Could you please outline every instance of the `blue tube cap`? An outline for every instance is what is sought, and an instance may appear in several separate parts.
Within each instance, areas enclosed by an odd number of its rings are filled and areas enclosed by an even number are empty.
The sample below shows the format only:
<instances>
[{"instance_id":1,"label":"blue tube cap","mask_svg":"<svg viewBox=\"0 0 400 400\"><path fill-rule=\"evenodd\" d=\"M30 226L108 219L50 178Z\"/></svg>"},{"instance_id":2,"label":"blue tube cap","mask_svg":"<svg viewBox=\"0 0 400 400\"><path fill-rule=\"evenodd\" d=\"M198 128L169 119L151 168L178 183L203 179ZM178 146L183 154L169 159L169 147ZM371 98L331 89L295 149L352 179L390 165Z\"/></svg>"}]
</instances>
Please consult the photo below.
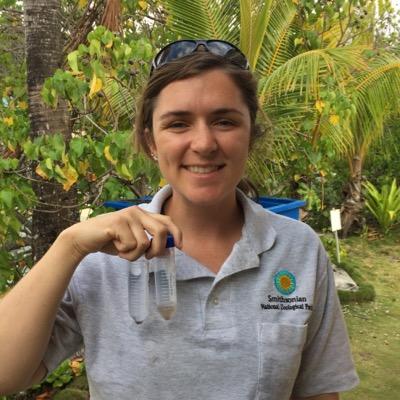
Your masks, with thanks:
<instances>
[{"instance_id":1,"label":"blue tube cap","mask_svg":"<svg viewBox=\"0 0 400 400\"><path fill-rule=\"evenodd\" d=\"M174 240L172 235L168 235L167 238L166 244L166 248L168 248L175 247Z\"/></svg>"}]
</instances>

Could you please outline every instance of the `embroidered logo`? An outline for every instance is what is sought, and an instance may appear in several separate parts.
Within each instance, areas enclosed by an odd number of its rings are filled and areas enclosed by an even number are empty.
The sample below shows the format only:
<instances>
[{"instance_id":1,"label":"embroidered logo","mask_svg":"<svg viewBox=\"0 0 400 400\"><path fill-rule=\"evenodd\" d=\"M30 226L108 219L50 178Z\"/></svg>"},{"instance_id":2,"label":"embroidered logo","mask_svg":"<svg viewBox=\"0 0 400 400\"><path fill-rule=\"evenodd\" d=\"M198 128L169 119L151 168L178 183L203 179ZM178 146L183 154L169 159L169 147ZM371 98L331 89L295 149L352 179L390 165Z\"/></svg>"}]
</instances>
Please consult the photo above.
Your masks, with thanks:
<instances>
[{"instance_id":1,"label":"embroidered logo","mask_svg":"<svg viewBox=\"0 0 400 400\"><path fill-rule=\"evenodd\" d=\"M284 295L289 295L295 291L296 287L296 280L294 275L290 272L286 270L282 270L275 274L274 278L274 282L275 286L279 293L283 294Z\"/></svg>"}]
</instances>

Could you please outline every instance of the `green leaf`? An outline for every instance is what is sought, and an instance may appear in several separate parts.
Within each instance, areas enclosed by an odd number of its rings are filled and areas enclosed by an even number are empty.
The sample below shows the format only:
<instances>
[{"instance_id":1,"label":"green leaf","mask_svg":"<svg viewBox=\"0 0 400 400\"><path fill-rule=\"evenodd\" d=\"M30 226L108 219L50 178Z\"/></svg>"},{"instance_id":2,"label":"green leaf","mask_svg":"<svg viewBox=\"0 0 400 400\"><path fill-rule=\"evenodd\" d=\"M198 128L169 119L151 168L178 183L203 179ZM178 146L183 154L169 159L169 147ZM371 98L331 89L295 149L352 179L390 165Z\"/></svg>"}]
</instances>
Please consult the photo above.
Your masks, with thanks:
<instances>
[{"instance_id":1,"label":"green leaf","mask_svg":"<svg viewBox=\"0 0 400 400\"><path fill-rule=\"evenodd\" d=\"M68 62L73 72L79 72L78 63L78 53L80 53L76 50L68 54L67 58L68 60Z\"/></svg>"},{"instance_id":2,"label":"green leaf","mask_svg":"<svg viewBox=\"0 0 400 400\"><path fill-rule=\"evenodd\" d=\"M0 191L0 200L5 204L7 208L12 208L13 202L14 193L10 190L5 189Z\"/></svg>"},{"instance_id":3,"label":"green leaf","mask_svg":"<svg viewBox=\"0 0 400 400\"><path fill-rule=\"evenodd\" d=\"M302 126L304 130L308 131L312 129L314 127L315 121L311 119L307 119L303 122Z\"/></svg>"},{"instance_id":4,"label":"green leaf","mask_svg":"<svg viewBox=\"0 0 400 400\"><path fill-rule=\"evenodd\" d=\"M182 38L187 37L196 38L217 38L226 40L233 43L239 43L239 31L240 27L238 22L240 14L239 10L238 1L193 0L168 0L165 3L169 16L168 22L174 33L179 35Z\"/></svg>"},{"instance_id":5,"label":"green leaf","mask_svg":"<svg viewBox=\"0 0 400 400\"><path fill-rule=\"evenodd\" d=\"M365 194L367 208L376 219L379 225L386 234L393 225L400 217L400 187L397 188L396 179L393 179L390 189L388 185L383 185L380 192L371 182L367 182L362 186L367 190Z\"/></svg>"},{"instance_id":6,"label":"green leaf","mask_svg":"<svg viewBox=\"0 0 400 400\"><path fill-rule=\"evenodd\" d=\"M89 50L87 46L83 44L80 44L78 47L78 51L79 55L83 55L89 52Z\"/></svg>"},{"instance_id":7,"label":"green leaf","mask_svg":"<svg viewBox=\"0 0 400 400\"><path fill-rule=\"evenodd\" d=\"M241 0L240 3L241 26L240 49L246 54L252 70L254 70L256 66L267 29L271 15L272 0L267 0L255 3L250 0ZM256 6L257 10L254 9Z\"/></svg>"},{"instance_id":8,"label":"green leaf","mask_svg":"<svg viewBox=\"0 0 400 400\"><path fill-rule=\"evenodd\" d=\"M133 179L133 175L131 171L130 172L126 164L118 164L117 166L116 164L116 169L119 175L124 178L128 180L132 180Z\"/></svg>"},{"instance_id":9,"label":"green leaf","mask_svg":"<svg viewBox=\"0 0 400 400\"><path fill-rule=\"evenodd\" d=\"M95 60L90 63L93 71L98 78L104 79L105 75L105 71L103 66L100 62L99 60Z\"/></svg>"},{"instance_id":10,"label":"green leaf","mask_svg":"<svg viewBox=\"0 0 400 400\"><path fill-rule=\"evenodd\" d=\"M82 138L75 138L71 140L70 144L70 148L73 152L76 157L80 157L83 153L86 146L85 140Z\"/></svg>"},{"instance_id":11,"label":"green leaf","mask_svg":"<svg viewBox=\"0 0 400 400\"><path fill-rule=\"evenodd\" d=\"M13 170L17 168L19 164L19 160L14 158L5 158L7 159L0 158L0 171L5 170Z\"/></svg>"},{"instance_id":12,"label":"green leaf","mask_svg":"<svg viewBox=\"0 0 400 400\"><path fill-rule=\"evenodd\" d=\"M24 152L30 161L31 160L37 160L39 156L39 152L40 148L36 143L33 143L30 139L23 144L23 148Z\"/></svg>"},{"instance_id":13,"label":"green leaf","mask_svg":"<svg viewBox=\"0 0 400 400\"><path fill-rule=\"evenodd\" d=\"M65 152L65 144L63 136L60 134L54 134L49 137L49 143L55 151L59 157Z\"/></svg>"},{"instance_id":14,"label":"green leaf","mask_svg":"<svg viewBox=\"0 0 400 400\"><path fill-rule=\"evenodd\" d=\"M96 56L99 57L101 56L101 43L96 39L92 39L89 46L89 54L93 57L94 55L98 55Z\"/></svg>"},{"instance_id":15,"label":"green leaf","mask_svg":"<svg viewBox=\"0 0 400 400\"><path fill-rule=\"evenodd\" d=\"M110 44L112 45L114 39L114 35L113 33L109 31L105 31L101 39L102 43L107 46L110 46L111 48Z\"/></svg>"},{"instance_id":16,"label":"green leaf","mask_svg":"<svg viewBox=\"0 0 400 400\"><path fill-rule=\"evenodd\" d=\"M50 170L51 172L53 169L53 163L51 158L46 158L45 163L46 168Z\"/></svg>"},{"instance_id":17,"label":"green leaf","mask_svg":"<svg viewBox=\"0 0 400 400\"><path fill-rule=\"evenodd\" d=\"M129 143L130 133L123 132L121 133L117 133L114 138L114 141L118 148L122 150L123 149L128 149L126 148L130 145Z\"/></svg>"}]
</instances>

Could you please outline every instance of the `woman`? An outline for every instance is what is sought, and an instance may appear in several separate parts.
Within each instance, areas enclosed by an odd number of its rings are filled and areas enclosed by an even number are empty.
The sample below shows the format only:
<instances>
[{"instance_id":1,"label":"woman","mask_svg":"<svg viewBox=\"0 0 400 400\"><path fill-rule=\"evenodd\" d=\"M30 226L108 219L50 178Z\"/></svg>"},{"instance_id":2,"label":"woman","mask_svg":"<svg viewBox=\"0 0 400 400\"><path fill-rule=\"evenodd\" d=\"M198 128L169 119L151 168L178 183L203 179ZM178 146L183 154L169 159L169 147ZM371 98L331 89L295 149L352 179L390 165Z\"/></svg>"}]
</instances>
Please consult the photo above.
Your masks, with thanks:
<instances>
[{"instance_id":1,"label":"woman","mask_svg":"<svg viewBox=\"0 0 400 400\"><path fill-rule=\"evenodd\" d=\"M338 398L338 392L354 387L358 380L353 368L347 336L327 257L316 235L304 224L268 212L247 198L237 187L243 175L249 149L259 130L256 124L257 102L256 87L243 54L228 42L211 41L177 41L162 49L154 60L150 79L144 92L136 122L136 134L140 147L157 162L169 185L157 193L150 204L114 212L74 225L63 232L39 262L0 303L0 343L8 343L0 349L0 392L10 393L39 381L60 362L84 345L91 399L257 399L282 400L303 398L333 400ZM173 319L167 322L158 315L153 304L148 318L140 325L135 324L128 311L128 279L132 263L142 263L163 253L168 232L173 235L176 246L178 309Z\"/></svg>"}]
</instances>

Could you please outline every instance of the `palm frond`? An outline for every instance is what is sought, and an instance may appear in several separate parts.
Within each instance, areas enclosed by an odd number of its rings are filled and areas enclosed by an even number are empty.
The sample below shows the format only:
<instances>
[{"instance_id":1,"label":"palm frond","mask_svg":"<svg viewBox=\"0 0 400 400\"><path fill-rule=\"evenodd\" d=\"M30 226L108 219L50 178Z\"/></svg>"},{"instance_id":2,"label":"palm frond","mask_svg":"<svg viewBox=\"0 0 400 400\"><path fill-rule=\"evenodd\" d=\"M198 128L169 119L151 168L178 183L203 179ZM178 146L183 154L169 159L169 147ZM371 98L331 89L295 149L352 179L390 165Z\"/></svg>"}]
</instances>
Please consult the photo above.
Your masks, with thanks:
<instances>
[{"instance_id":1,"label":"palm frond","mask_svg":"<svg viewBox=\"0 0 400 400\"><path fill-rule=\"evenodd\" d=\"M290 92L298 91L300 95L304 97L306 101L314 97L318 97L320 86L321 78L329 75L334 77L336 81L340 82L349 76L351 70L365 68L365 64L362 54L363 48L349 46L335 49L318 49L299 54L277 68L268 76L260 79L260 104L270 103L271 98L278 98Z\"/></svg>"},{"instance_id":2,"label":"palm frond","mask_svg":"<svg viewBox=\"0 0 400 400\"><path fill-rule=\"evenodd\" d=\"M240 0L240 12L241 22L240 46L242 50L248 58L251 69L254 70L257 63L268 25L270 20L271 12L271 7L273 4L273 0L256 1L250 0Z\"/></svg>"},{"instance_id":3,"label":"palm frond","mask_svg":"<svg viewBox=\"0 0 400 400\"><path fill-rule=\"evenodd\" d=\"M135 116L135 98L132 90L125 86L120 82L112 78L106 78L103 90L105 98L105 102L103 104L103 117L107 120L113 120L117 124L123 122L131 126Z\"/></svg>"},{"instance_id":4,"label":"palm frond","mask_svg":"<svg viewBox=\"0 0 400 400\"><path fill-rule=\"evenodd\" d=\"M165 7L169 15L168 21L172 30L181 38L190 38L223 39L238 44L239 40L239 5L238 1L193 0L164 0Z\"/></svg>"},{"instance_id":5,"label":"palm frond","mask_svg":"<svg viewBox=\"0 0 400 400\"><path fill-rule=\"evenodd\" d=\"M330 27L330 29L325 32L324 32L322 40L323 38L324 47L327 48L334 48L338 47L339 42L342 37L343 33L341 28L340 21L338 21ZM346 25L346 21L342 21L342 25Z\"/></svg>"},{"instance_id":6,"label":"palm frond","mask_svg":"<svg viewBox=\"0 0 400 400\"><path fill-rule=\"evenodd\" d=\"M349 123L343 123L339 125L335 125L330 122L328 117L324 117L321 121L319 129L320 131L320 136L326 138L333 150L339 155L343 155L347 154L349 149L352 149L353 145L353 138L351 129Z\"/></svg>"},{"instance_id":7,"label":"palm frond","mask_svg":"<svg viewBox=\"0 0 400 400\"><path fill-rule=\"evenodd\" d=\"M285 1L275 2L271 8L271 14L267 28L263 40L259 57L257 61L257 72L262 76L266 76L271 74L273 70L283 64L296 55L295 51L294 40L297 30L295 19L297 13L297 9L292 1L283 0Z\"/></svg>"},{"instance_id":8,"label":"palm frond","mask_svg":"<svg viewBox=\"0 0 400 400\"><path fill-rule=\"evenodd\" d=\"M400 69L400 58L397 57L391 54L385 53L386 54L381 54L369 63L369 67L366 71L359 74L358 79L357 85L355 89L358 91L367 90L373 85L377 82L379 82L382 78L386 79L389 73L393 71L396 75Z\"/></svg>"},{"instance_id":9,"label":"palm frond","mask_svg":"<svg viewBox=\"0 0 400 400\"><path fill-rule=\"evenodd\" d=\"M379 138L384 132L383 128L385 120L393 113L399 113L400 109L400 101L399 97L400 89L400 59L392 55L384 54L371 62L369 70L359 75L356 79L352 94L354 105L355 103L356 112L352 119L352 125L355 147L358 148L369 146L374 140Z\"/></svg>"}]
</instances>

